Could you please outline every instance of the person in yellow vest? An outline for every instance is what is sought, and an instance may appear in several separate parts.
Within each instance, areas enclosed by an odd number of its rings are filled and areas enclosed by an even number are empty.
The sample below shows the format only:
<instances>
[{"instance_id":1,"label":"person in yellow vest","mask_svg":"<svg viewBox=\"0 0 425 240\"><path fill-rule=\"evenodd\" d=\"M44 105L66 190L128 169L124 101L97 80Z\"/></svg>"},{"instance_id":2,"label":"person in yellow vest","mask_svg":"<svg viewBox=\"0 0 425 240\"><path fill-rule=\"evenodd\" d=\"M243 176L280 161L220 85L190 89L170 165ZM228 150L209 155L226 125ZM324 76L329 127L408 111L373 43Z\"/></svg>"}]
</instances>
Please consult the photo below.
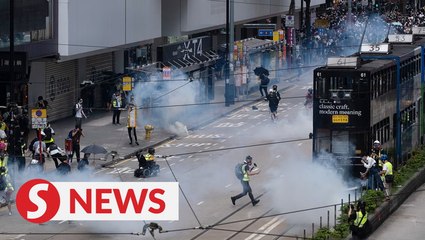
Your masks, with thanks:
<instances>
[{"instance_id":1,"label":"person in yellow vest","mask_svg":"<svg viewBox=\"0 0 425 240\"><path fill-rule=\"evenodd\" d=\"M389 160L387 155L386 154L382 154L381 157L382 162L383 160L383 170L381 171L381 175L383 175L385 179L384 183L385 189L386 200L389 200L390 198L391 191L393 180L393 166L391 162Z\"/></svg>"},{"instance_id":2,"label":"person in yellow vest","mask_svg":"<svg viewBox=\"0 0 425 240\"><path fill-rule=\"evenodd\" d=\"M1 191L0 198L0 205L7 204L8 209L9 211L9 215L11 215L12 214L11 209L11 195L13 194L14 190L10 179L10 175L8 174L8 170L7 166L8 158L6 152L6 144L1 142L0 143L0 193Z\"/></svg>"},{"instance_id":3,"label":"person in yellow vest","mask_svg":"<svg viewBox=\"0 0 425 240\"><path fill-rule=\"evenodd\" d=\"M120 124L120 116L122 105L122 100L120 92L116 92L113 97L112 99L113 117L113 124Z\"/></svg>"},{"instance_id":4,"label":"person in yellow vest","mask_svg":"<svg viewBox=\"0 0 425 240\"><path fill-rule=\"evenodd\" d=\"M49 148L50 145L54 144L54 140L53 135L55 135L55 132L51 126L50 123L47 123L47 127L43 129L43 131L45 135L43 142L46 144L46 148Z\"/></svg>"},{"instance_id":5,"label":"person in yellow vest","mask_svg":"<svg viewBox=\"0 0 425 240\"><path fill-rule=\"evenodd\" d=\"M155 149L151 147L149 148L148 149L148 150L147 154L143 155L145 156L147 166L150 167L155 165Z\"/></svg>"},{"instance_id":6,"label":"person in yellow vest","mask_svg":"<svg viewBox=\"0 0 425 240\"><path fill-rule=\"evenodd\" d=\"M242 193L239 194L231 197L232 204L235 205L236 200L248 194L249 197L253 206L257 205L260 200L259 199L255 199L252 193L252 190L249 184L250 178L250 176L259 174L259 171L253 172L253 171L257 164L253 164L252 159L252 157L248 155L245 160L243 165L241 166L242 168L243 177L241 180L241 182L243 189Z\"/></svg>"},{"instance_id":7,"label":"person in yellow vest","mask_svg":"<svg viewBox=\"0 0 425 240\"><path fill-rule=\"evenodd\" d=\"M368 215L366 211L366 203L363 201L359 201L356 209L352 203L349 207L349 211L348 214L349 218L348 221L351 222L350 227L350 229L352 233L352 238L350 238L354 240L361 239L366 239L370 232L368 220Z\"/></svg>"}]
</instances>

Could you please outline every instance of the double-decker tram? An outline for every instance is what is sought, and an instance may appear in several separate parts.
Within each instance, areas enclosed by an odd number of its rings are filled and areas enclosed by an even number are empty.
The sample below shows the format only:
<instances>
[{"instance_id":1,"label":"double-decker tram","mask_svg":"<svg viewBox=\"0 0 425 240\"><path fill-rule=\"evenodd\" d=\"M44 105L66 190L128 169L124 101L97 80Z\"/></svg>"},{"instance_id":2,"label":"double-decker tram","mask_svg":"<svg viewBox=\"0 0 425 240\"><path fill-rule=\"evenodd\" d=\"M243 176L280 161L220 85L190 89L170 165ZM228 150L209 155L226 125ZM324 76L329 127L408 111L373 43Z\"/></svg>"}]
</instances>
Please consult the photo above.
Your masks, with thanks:
<instances>
[{"instance_id":1,"label":"double-decker tram","mask_svg":"<svg viewBox=\"0 0 425 240\"><path fill-rule=\"evenodd\" d=\"M425 45L425 38L415 35L402 35L388 35L389 42L375 45L362 44L360 52L349 57L341 57L329 58L326 66L320 67L314 70L313 127L313 154L316 159L324 155L333 157L342 164L350 164L364 155L369 154L374 141L378 140L393 160L395 166L408 157L414 148L421 143L422 135L420 120L422 120L421 73L423 69L423 50L421 45Z\"/></svg>"}]
</instances>

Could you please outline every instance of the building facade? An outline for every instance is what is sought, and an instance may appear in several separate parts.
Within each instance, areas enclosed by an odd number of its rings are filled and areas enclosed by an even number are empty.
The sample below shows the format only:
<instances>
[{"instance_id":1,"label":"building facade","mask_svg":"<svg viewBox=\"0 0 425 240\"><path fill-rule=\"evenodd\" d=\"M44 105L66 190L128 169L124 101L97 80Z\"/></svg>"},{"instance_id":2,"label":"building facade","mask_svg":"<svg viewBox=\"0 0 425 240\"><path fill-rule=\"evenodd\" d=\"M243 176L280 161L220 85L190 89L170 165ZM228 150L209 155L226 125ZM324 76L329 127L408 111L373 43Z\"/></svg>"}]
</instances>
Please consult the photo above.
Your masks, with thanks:
<instances>
[{"instance_id":1,"label":"building facade","mask_svg":"<svg viewBox=\"0 0 425 240\"><path fill-rule=\"evenodd\" d=\"M93 107L103 108L115 87L120 88L116 84L117 80L128 68L155 63L159 58L157 49L168 44L174 44L170 40L172 36L179 40L206 36L210 38L211 50L217 51L225 39L224 29L226 24L226 1L194 0L35 0L31 1L15 1L15 25L15 53L24 53L26 60L24 79L14 80L20 83L15 85L20 93L18 104L33 108L38 96L43 96L49 103L48 116L51 121L71 116L73 106L79 97L94 96L88 100ZM234 1L235 40L257 36L257 29L243 27L248 23L276 23L276 29L281 27L281 19L289 10L290 0L270 0L255 4L248 0ZM9 49L7 44L8 28L2 27L0 31L1 35L0 51L7 53ZM9 76L5 73L2 78L2 85L11 86ZM34 13L26 19L21 19L23 15L17 13L26 10ZM204 68L208 65L194 62L195 66L189 71L196 71L196 68ZM325 0L312 0L312 7L325 3ZM0 12L7 13L9 9L0 7ZM8 0L1 0L3 6L8 6ZM0 105L4 105L11 99L3 99ZM300 8L298 1L296 9ZM11 91L7 87L6 93Z\"/></svg>"}]
</instances>

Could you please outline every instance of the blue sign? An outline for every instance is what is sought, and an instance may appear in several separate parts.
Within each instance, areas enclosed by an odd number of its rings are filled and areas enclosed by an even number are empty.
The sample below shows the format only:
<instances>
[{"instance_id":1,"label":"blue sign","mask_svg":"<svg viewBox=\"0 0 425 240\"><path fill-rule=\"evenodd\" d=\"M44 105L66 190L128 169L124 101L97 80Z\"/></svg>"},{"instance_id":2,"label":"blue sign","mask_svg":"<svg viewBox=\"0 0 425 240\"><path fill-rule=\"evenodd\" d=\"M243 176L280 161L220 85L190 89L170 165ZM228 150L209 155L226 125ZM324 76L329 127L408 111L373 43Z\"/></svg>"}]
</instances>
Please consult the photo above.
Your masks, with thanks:
<instances>
[{"instance_id":1,"label":"blue sign","mask_svg":"<svg viewBox=\"0 0 425 240\"><path fill-rule=\"evenodd\" d=\"M271 29L259 29L258 32L258 36L263 37L272 37L273 35L273 30Z\"/></svg>"}]
</instances>

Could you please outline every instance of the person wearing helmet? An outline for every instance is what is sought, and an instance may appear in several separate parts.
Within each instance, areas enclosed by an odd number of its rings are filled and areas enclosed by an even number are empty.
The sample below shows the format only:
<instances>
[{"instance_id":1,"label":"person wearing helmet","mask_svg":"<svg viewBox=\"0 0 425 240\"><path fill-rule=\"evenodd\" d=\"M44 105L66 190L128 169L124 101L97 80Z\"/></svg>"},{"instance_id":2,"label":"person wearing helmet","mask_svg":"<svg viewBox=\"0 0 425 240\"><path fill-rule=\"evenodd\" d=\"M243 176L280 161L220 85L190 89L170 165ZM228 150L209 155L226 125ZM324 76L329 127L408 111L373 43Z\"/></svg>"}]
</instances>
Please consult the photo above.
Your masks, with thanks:
<instances>
[{"instance_id":1,"label":"person wearing helmet","mask_svg":"<svg viewBox=\"0 0 425 240\"><path fill-rule=\"evenodd\" d=\"M273 85L273 86L269 91L268 96L267 94L267 99L269 103L269 108L271 113L271 117L274 122L277 118L277 110L279 103L279 102L281 99L280 93L279 93L277 89L277 85Z\"/></svg>"},{"instance_id":2,"label":"person wearing helmet","mask_svg":"<svg viewBox=\"0 0 425 240\"><path fill-rule=\"evenodd\" d=\"M384 183L386 200L389 200L389 197L391 193L391 191L393 180L393 166L391 162L389 160L387 155L386 154L382 154L381 157L382 162L383 160L383 168L381 172L380 173L383 177L384 175Z\"/></svg>"},{"instance_id":3,"label":"person wearing helmet","mask_svg":"<svg viewBox=\"0 0 425 240\"><path fill-rule=\"evenodd\" d=\"M243 179L242 177L241 182L243 189L242 193L239 194L231 197L232 204L235 205L236 201L237 200L248 194L249 197L253 206L257 205L260 200L259 199L255 199L252 193L252 190L249 183L250 179L250 176L259 174L259 171L254 172L253 170L258 166L256 164L252 162L252 158L249 154L246 158L242 167Z\"/></svg>"}]
</instances>

